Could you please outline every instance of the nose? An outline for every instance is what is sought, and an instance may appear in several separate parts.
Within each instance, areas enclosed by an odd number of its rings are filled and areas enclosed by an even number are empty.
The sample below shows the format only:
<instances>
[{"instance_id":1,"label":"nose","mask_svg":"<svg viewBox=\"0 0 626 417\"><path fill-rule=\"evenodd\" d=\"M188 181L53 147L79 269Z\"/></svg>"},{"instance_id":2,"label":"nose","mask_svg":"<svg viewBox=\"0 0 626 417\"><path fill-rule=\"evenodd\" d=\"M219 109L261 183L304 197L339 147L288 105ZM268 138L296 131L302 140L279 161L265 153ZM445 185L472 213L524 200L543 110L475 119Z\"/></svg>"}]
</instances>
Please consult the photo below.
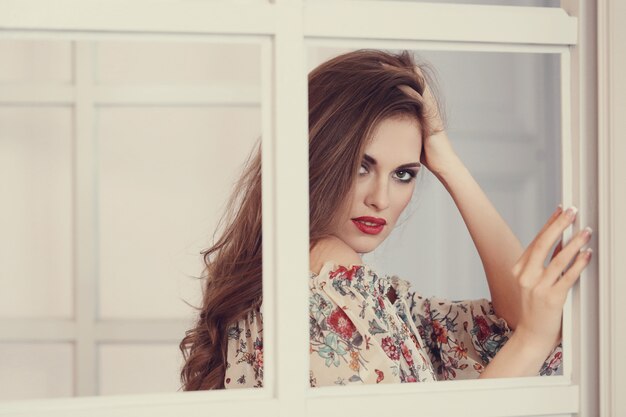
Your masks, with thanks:
<instances>
[{"instance_id":1,"label":"nose","mask_svg":"<svg viewBox=\"0 0 626 417\"><path fill-rule=\"evenodd\" d=\"M379 178L372 183L370 188L367 193L365 203L369 206L373 207L380 211L386 209L389 205L389 188L387 179L383 178Z\"/></svg>"}]
</instances>

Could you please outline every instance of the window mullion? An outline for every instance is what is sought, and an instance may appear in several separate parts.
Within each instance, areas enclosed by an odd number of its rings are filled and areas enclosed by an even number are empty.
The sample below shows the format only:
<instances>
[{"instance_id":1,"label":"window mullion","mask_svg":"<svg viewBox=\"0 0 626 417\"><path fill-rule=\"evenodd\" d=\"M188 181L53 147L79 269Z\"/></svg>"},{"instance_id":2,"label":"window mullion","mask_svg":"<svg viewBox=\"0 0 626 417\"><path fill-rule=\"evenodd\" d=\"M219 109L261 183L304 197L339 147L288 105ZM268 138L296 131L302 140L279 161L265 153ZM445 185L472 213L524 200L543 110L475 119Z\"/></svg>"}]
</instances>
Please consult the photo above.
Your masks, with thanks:
<instances>
[{"instance_id":1,"label":"window mullion","mask_svg":"<svg viewBox=\"0 0 626 417\"><path fill-rule=\"evenodd\" d=\"M277 22L274 59L274 106L275 138L274 171L276 175L274 201L275 212L276 256L275 321L275 351L274 360L276 372L275 393L279 400L280 416L305 415L305 394L309 379L308 300L308 273L309 267L308 236L309 214L308 205L308 134L307 79L305 69L304 39L302 24L303 5L301 1L286 1L276 1Z\"/></svg>"}]
</instances>

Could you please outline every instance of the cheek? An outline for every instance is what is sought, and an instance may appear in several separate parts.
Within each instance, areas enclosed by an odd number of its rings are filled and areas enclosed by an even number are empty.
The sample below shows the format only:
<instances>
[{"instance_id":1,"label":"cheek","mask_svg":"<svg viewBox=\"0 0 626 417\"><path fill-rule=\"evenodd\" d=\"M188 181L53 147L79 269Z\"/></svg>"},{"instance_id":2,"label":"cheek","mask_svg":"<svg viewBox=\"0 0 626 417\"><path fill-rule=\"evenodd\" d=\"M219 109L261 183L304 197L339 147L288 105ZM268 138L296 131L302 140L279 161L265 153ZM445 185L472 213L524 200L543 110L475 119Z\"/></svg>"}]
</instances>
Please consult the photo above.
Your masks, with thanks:
<instances>
[{"instance_id":1,"label":"cheek","mask_svg":"<svg viewBox=\"0 0 626 417\"><path fill-rule=\"evenodd\" d=\"M355 212L355 208L358 207L357 201L358 195L355 191L355 193L347 197L339 209L336 217L339 222L343 222L355 216L359 211Z\"/></svg>"},{"instance_id":2,"label":"cheek","mask_svg":"<svg viewBox=\"0 0 626 417\"><path fill-rule=\"evenodd\" d=\"M353 215L362 214L360 211L366 198L367 190L365 186L359 186L358 183L352 191L351 189L351 194L348 199L346 203L349 211L349 215Z\"/></svg>"},{"instance_id":3,"label":"cheek","mask_svg":"<svg viewBox=\"0 0 626 417\"><path fill-rule=\"evenodd\" d=\"M396 219L400 215L402 211L406 208L411 200L413 193L414 187L410 186L399 190L397 196L396 203L397 201L396 208L397 206Z\"/></svg>"}]
</instances>

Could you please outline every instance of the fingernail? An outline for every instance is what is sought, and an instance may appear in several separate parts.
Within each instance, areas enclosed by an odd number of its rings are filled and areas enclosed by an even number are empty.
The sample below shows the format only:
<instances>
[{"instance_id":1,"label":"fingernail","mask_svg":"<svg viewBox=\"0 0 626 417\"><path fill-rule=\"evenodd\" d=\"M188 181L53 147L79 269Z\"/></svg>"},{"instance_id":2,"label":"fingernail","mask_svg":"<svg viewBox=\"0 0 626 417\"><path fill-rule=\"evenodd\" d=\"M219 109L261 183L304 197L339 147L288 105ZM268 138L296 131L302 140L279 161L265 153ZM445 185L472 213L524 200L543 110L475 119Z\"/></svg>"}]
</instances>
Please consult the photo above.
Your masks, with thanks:
<instances>
[{"instance_id":1,"label":"fingernail","mask_svg":"<svg viewBox=\"0 0 626 417\"><path fill-rule=\"evenodd\" d=\"M555 210L554 214L560 214L562 211L562 206L560 203Z\"/></svg>"},{"instance_id":2,"label":"fingernail","mask_svg":"<svg viewBox=\"0 0 626 417\"><path fill-rule=\"evenodd\" d=\"M593 250L590 248L589 248L584 251L584 255L586 259L590 259L592 255Z\"/></svg>"},{"instance_id":3,"label":"fingernail","mask_svg":"<svg viewBox=\"0 0 626 417\"><path fill-rule=\"evenodd\" d=\"M592 229L588 226L583 229L582 234L583 237L586 238L590 237L592 233Z\"/></svg>"},{"instance_id":4,"label":"fingernail","mask_svg":"<svg viewBox=\"0 0 626 417\"><path fill-rule=\"evenodd\" d=\"M575 206L570 206L566 211L566 215L570 220L574 220L575 217L578 210Z\"/></svg>"}]
</instances>

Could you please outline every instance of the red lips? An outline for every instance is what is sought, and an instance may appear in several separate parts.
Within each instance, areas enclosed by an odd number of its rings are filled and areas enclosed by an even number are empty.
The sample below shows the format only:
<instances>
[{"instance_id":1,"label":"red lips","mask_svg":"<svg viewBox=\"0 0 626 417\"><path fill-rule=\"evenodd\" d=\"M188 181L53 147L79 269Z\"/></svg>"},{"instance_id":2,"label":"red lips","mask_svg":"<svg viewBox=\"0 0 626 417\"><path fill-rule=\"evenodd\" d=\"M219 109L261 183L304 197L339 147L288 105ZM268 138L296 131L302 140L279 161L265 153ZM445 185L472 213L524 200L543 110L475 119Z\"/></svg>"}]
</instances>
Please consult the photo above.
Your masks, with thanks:
<instances>
[{"instance_id":1,"label":"red lips","mask_svg":"<svg viewBox=\"0 0 626 417\"><path fill-rule=\"evenodd\" d=\"M355 225L360 231L364 233L373 235L378 234L383 230L386 220L384 219L367 216L362 216L362 217L351 219ZM370 223L374 225L365 224L364 222Z\"/></svg>"}]
</instances>

